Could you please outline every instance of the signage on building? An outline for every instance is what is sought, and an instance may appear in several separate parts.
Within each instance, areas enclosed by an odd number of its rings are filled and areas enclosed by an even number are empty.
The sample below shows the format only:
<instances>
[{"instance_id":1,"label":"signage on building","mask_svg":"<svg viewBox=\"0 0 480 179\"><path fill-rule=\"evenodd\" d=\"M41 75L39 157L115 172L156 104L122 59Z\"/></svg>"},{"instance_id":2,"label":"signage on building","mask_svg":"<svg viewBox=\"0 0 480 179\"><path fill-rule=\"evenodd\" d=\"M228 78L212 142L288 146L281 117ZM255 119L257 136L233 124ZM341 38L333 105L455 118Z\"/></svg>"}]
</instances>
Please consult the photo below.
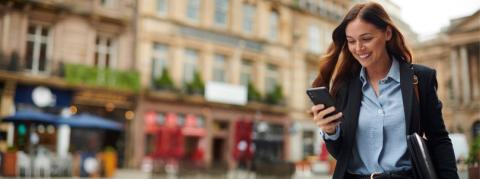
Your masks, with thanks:
<instances>
[{"instance_id":1,"label":"signage on building","mask_svg":"<svg viewBox=\"0 0 480 179\"><path fill-rule=\"evenodd\" d=\"M209 81L211 82L207 82L206 87L206 93L205 91L206 100L209 101L229 104L244 105L247 103L247 89L245 86L228 84L224 83L216 82Z\"/></svg>"},{"instance_id":2,"label":"signage on building","mask_svg":"<svg viewBox=\"0 0 480 179\"><path fill-rule=\"evenodd\" d=\"M69 107L72 101L73 91L69 90L64 90L46 87L45 86L23 85L18 85L15 91L15 95L14 99L15 103L26 104L30 104L41 108L44 107Z\"/></svg>"},{"instance_id":3,"label":"signage on building","mask_svg":"<svg viewBox=\"0 0 480 179\"><path fill-rule=\"evenodd\" d=\"M39 107L41 107L54 106L56 102L56 96L53 95L49 88L42 86L38 86L34 88L32 94L32 99L35 105Z\"/></svg>"}]
</instances>

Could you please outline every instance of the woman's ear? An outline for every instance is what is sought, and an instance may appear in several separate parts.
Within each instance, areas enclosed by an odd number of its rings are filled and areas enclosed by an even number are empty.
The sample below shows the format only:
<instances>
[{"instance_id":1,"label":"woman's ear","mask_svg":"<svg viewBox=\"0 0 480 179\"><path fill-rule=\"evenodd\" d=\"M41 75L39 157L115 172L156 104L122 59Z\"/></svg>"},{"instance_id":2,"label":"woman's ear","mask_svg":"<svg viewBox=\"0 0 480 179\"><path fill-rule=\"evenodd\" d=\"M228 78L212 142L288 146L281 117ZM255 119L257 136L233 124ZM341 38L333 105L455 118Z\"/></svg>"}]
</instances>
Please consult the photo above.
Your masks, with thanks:
<instances>
[{"instance_id":1,"label":"woman's ear","mask_svg":"<svg viewBox=\"0 0 480 179\"><path fill-rule=\"evenodd\" d=\"M387 26L386 31L386 40L389 41L391 40L392 36L392 30L390 26Z\"/></svg>"}]
</instances>

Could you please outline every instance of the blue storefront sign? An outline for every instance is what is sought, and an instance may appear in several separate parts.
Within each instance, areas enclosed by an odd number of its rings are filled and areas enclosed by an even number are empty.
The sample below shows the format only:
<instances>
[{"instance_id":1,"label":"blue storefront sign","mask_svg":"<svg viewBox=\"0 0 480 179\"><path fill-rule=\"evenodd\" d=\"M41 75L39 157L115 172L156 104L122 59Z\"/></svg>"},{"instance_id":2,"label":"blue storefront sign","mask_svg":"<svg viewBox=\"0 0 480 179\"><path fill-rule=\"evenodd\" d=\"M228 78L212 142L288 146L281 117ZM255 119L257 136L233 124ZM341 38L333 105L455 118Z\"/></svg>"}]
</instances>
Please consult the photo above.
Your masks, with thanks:
<instances>
[{"instance_id":1,"label":"blue storefront sign","mask_svg":"<svg viewBox=\"0 0 480 179\"><path fill-rule=\"evenodd\" d=\"M56 89L43 86L25 85L17 85L14 99L16 104L30 104L40 108L45 107L49 107L62 108L71 106L73 95L73 91L69 90Z\"/></svg>"}]
</instances>

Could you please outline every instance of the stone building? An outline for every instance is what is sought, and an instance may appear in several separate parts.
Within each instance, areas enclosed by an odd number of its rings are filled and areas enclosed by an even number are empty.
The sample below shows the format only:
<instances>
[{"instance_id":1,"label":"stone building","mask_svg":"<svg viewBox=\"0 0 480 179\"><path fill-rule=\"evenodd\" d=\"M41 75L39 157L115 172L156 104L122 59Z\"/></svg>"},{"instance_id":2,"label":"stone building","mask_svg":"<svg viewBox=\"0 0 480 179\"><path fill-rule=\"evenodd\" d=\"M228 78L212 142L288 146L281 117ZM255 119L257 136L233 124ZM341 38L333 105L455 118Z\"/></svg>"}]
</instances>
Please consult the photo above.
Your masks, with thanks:
<instances>
[{"instance_id":1,"label":"stone building","mask_svg":"<svg viewBox=\"0 0 480 179\"><path fill-rule=\"evenodd\" d=\"M479 69L480 59L480 11L477 11L471 15L452 20L449 27L436 38L426 42L421 43L414 48L414 61L437 69L437 76L439 85L438 90L438 94L444 105L444 115L447 128L450 132L458 132L465 133L469 139L480 134L480 118L479 107L480 87L480 73Z\"/></svg>"},{"instance_id":2,"label":"stone building","mask_svg":"<svg viewBox=\"0 0 480 179\"><path fill-rule=\"evenodd\" d=\"M122 124L128 127L128 119L132 119L136 96L135 91L138 86L138 75L133 71L134 57L134 35L133 31L134 5L134 0L60 0L27 1L15 0L0 1L0 97L0 116L6 116L24 110L34 110L59 115L63 112L72 113L82 113L86 112L107 118ZM122 164L124 156L125 138L128 131L117 132L107 131L79 132L71 128L70 153L79 150L90 150L101 151L110 146L117 150ZM59 152L56 135L60 132L49 125L38 125L34 132L40 134L40 143L53 151ZM29 141L28 137L24 140L18 133L21 125L3 124L2 132L8 133L6 138L1 139L4 144L13 145L19 149L28 150L28 144L18 144L22 141ZM87 141L91 141L91 146L87 146ZM46 133L45 128L50 129Z\"/></svg>"}]
</instances>

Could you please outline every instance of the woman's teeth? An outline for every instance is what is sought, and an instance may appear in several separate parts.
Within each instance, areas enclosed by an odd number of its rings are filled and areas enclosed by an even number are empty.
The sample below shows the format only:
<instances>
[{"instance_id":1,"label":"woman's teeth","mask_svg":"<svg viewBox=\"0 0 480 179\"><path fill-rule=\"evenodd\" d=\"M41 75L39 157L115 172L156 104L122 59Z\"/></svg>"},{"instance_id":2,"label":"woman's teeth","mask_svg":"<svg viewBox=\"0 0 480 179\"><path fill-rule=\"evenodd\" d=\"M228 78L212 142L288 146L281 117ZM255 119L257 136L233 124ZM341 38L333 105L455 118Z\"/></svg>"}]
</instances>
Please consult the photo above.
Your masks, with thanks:
<instances>
[{"instance_id":1,"label":"woman's teeth","mask_svg":"<svg viewBox=\"0 0 480 179\"><path fill-rule=\"evenodd\" d=\"M360 54L359 57L363 59L367 58L371 55L369 54Z\"/></svg>"}]
</instances>

